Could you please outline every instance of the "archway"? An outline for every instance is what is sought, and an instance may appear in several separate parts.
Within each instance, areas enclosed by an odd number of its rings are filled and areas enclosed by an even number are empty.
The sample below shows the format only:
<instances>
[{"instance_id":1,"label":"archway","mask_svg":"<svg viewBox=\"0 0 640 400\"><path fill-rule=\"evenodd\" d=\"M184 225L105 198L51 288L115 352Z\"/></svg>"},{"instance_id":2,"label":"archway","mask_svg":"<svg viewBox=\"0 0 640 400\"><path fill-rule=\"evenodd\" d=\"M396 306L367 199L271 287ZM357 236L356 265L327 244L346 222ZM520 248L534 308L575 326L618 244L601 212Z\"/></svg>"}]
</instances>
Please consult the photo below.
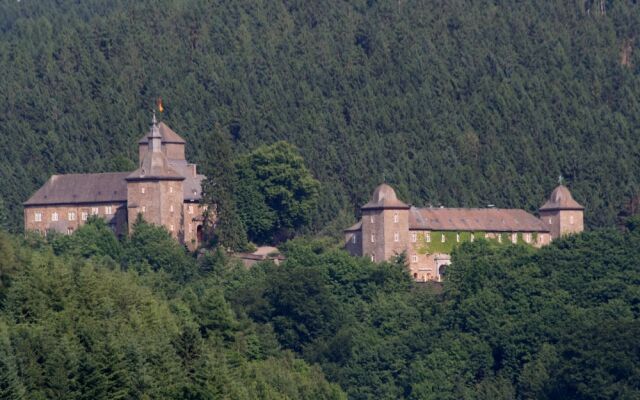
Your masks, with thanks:
<instances>
[{"instance_id":1,"label":"archway","mask_svg":"<svg viewBox=\"0 0 640 400\"><path fill-rule=\"evenodd\" d=\"M203 227L202 225L198 225L196 231L196 236L197 244L198 244L202 243L203 239Z\"/></svg>"},{"instance_id":2,"label":"archway","mask_svg":"<svg viewBox=\"0 0 640 400\"><path fill-rule=\"evenodd\" d=\"M446 271L447 265L445 264L441 265L440 265L438 269L439 279L442 280L446 273Z\"/></svg>"}]
</instances>

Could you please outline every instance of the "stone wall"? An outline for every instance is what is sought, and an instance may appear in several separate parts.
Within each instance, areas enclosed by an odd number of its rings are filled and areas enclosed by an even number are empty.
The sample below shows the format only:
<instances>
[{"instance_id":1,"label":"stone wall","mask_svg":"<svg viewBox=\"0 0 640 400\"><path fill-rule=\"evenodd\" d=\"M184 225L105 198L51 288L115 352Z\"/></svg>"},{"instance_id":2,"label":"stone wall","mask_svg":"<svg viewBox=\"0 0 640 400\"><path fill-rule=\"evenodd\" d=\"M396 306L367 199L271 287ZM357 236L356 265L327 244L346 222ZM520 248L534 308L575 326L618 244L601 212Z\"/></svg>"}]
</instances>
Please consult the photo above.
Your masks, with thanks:
<instances>
[{"instance_id":1,"label":"stone wall","mask_svg":"<svg viewBox=\"0 0 640 400\"><path fill-rule=\"evenodd\" d=\"M127 233L127 212L126 203L118 202L102 203L59 205L25 206L24 211L24 225L26 231L37 231L43 233L50 231L54 231L65 234L72 233L85 223L89 216L94 215L105 218L117 235L122 235ZM41 216L41 221L36 221L36 215L38 212ZM54 214L57 214L57 221L53 220Z\"/></svg>"},{"instance_id":2,"label":"stone wall","mask_svg":"<svg viewBox=\"0 0 640 400\"><path fill-rule=\"evenodd\" d=\"M551 236L554 239L558 238L564 235L582 232L584 229L583 214L585 213L581 210L554 210L548 211L540 210L540 218L544 224L548 226L550 230Z\"/></svg>"}]
</instances>

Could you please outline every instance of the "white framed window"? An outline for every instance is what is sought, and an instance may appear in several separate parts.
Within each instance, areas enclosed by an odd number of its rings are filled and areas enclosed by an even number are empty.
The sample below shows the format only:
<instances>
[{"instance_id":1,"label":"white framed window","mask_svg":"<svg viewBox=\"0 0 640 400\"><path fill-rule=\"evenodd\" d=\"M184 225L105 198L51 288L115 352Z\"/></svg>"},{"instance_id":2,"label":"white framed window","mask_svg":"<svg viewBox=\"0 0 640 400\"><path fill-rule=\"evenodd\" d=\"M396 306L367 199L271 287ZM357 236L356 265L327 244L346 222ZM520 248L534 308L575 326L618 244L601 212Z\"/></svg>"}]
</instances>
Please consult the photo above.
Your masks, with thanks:
<instances>
[{"instance_id":1,"label":"white framed window","mask_svg":"<svg viewBox=\"0 0 640 400\"><path fill-rule=\"evenodd\" d=\"M373 262L375 262L375 255L372 254L370 257L370 260Z\"/></svg>"},{"instance_id":2,"label":"white framed window","mask_svg":"<svg viewBox=\"0 0 640 400\"><path fill-rule=\"evenodd\" d=\"M552 218L549 218L548 221L549 224L552 224Z\"/></svg>"},{"instance_id":3,"label":"white framed window","mask_svg":"<svg viewBox=\"0 0 640 400\"><path fill-rule=\"evenodd\" d=\"M371 243L374 243L375 241L375 234L372 233L371 236L370 241L371 239Z\"/></svg>"},{"instance_id":4,"label":"white framed window","mask_svg":"<svg viewBox=\"0 0 640 400\"><path fill-rule=\"evenodd\" d=\"M357 235L354 234L352 237L352 243L355 244L357 243Z\"/></svg>"},{"instance_id":5,"label":"white framed window","mask_svg":"<svg viewBox=\"0 0 640 400\"><path fill-rule=\"evenodd\" d=\"M526 243L530 243L531 241L531 233L525 233L524 235L524 239Z\"/></svg>"},{"instance_id":6,"label":"white framed window","mask_svg":"<svg viewBox=\"0 0 640 400\"><path fill-rule=\"evenodd\" d=\"M418 260L418 256L414 254L413 256L412 254L412 259L411 257L413 263L416 263Z\"/></svg>"},{"instance_id":7,"label":"white framed window","mask_svg":"<svg viewBox=\"0 0 640 400\"><path fill-rule=\"evenodd\" d=\"M394 234L394 242L399 242L399 234L400 233L396 232Z\"/></svg>"},{"instance_id":8,"label":"white framed window","mask_svg":"<svg viewBox=\"0 0 640 400\"><path fill-rule=\"evenodd\" d=\"M172 223L170 226L170 231L173 232L174 230L174 226Z\"/></svg>"},{"instance_id":9,"label":"white framed window","mask_svg":"<svg viewBox=\"0 0 640 400\"><path fill-rule=\"evenodd\" d=\"M173 213L174 211L174 206L172 205L170 205L170 212Z\"/></svg>"},{"instance_id":10,"label":"white framed window","mask_svg":"<svg viewBox=\"0 0 640 400\"><path fill-rule=\"evenodd\" d=\"M74 212L69 212L68 215L68 220L71 221L75 221L76 219L76 213Z\"/></svg>"},{"instance_id":11,"label":"white framed window","mask_svg":"<svg viewBox=\"0 0 640 400\"><path fill-rule=\"evenodd\" d=\"M42 212L35 212L34 215L34 221L37 222L41 222L42 220Z\"/></svg>"},{"instance_id":12,"label":"white framed window","mask_svg":"<svg viewBox=\"0 0 640 400\"><path fill-rule=\"evenodd\" d=\"M193 205L189 205L188 210L189 214L193 214Z\"/></svg>"},{"instance_id":13,"label":"white framed window","mask_svg":"<svg viewBox=\"0 0 640 400\"><path fill-rule=\"evenodd\" d=\"M456 242L459 243L460 241L460 233L456 233Z\"/></svg>"},{"instance_id":14,"label":"white framed window","mask_svg":"<svg viewBox=\"0 0 640 400\"><path fill-rule=\"evenodd\" d=\"M413 232L412 234L411 232L411 242L415 243L416 241L417 243L417 233Z\"/></svg>"},{"instance_id":15,"label":"white framed window","mask_svg":"<svg viewBox=\"0 0 640 400\"><path fill-rule=\"evenodd\" d=\"M110 215L112 214L112 206L105 206L105 214Z\"/></svg>"},{"instance_id":16,"label":"white framed window","mask_svg":"<svg viewBox=\"0 0 640 400\"><path fill-rule=\"evenodd\" d=\"M431 242L431 236L430 232L426 232L425 235L426 242L429 243Z\"/></svg>"},{"instance_id":17,"label":"white framed window","mask_svg":"<svg viewBox=\"0 0 640 400\"><path fill-rule=\"evenodd\" d=\"M502 243L502 235L500 232L497 236L499 244L500 243Z\"/></svg>"},{"instance_id":18,"label":"white framed window","mask_svg":"<svg viewBox=\"0 0 640 400\"><path fill-rule=\"evenodd\" d=\"M173 188L171 185L169 188L169 192L172 193L173 193Z\"/></svg>"},{"instance_id":19,"label":"white framed window","mask_svg":"<svg viewBox=\"0 0 640 400\"><path fill-rule=\"evenodd\" d=\"M517 235L517 233L512 233L511 235L511 239L512 243L516 244L518 240Z\"/></svg>"},{"instance_id":20,"label":"white framed window","mask_svg":"<svg viewBox=\"0 0 640 400\"><path fill-rule=\"evenodd\" d=\"M393 221L394 223L398 223L399 221L399 216L397 211L395 211L393 217Z\"/></svg>"},{"instance_id":21,"label":"white framed window","mask_svg":"<svg viewBox=\"0 0 640 400\"><path fill-rule=\"evenodd\" d=\"M572 226L574 223L574 216L572 215L571 214L569 218L569 222Z\"/></svg>"},{"instance_id":22,"label":"white framed window","mask_svg":"<svg viewBox=\"0 0 640 400\"><path fill-rule=\"evenodd\" d=\"M441 233L441 242L444 243L446 242L446 237L444 233Z\"/></svg>"},{"instance_id":23,"label":"white framed window","mask_svg":"<svg viewBox=\"0 0 640 400\"><path fill-rule=\"evenodd\" d=\"M83 212L82 211L81 216L82 221L87 221L88 217L88 212Z\"/></svg>"},{"instance_id":24,"label":"white framed window","mask_svg":"<svg viewBox=\"0 0 640 400\"><path fill-rule=\"evenodd\" d=\"M99 208L97 207L92 207L91 211L91 215L98 215L99 211Z\"/></svg>"},{"instance_id":25,"label":"white framed window","mask_svg":"<svg viewBox=\"0 0 640 400\"><path fill-rule=\"evenodd\" d=\"M470 236L470 242L474 242L475 238L475 237L474 233L471 233Z\"/></svg>"},{"instance_id":26,"label":"white framed window","mask_svg":"<svg viewBox=\"0 0 640 400\"><path fill-rule=\"evenodd\" d=\"M57 212L53 212L51 216L51 221L57 221L59 220L59 216Z\"/></svg>"},{"instance_id":27,"label":"white framed window","mask_svg":"<svg viewBox=\"0 0 640 400\"><path fill-rule=\"evenodd\" d=\"M370 223L373 223L371 224L375 223L375 217L374 215L370 215Z\"/></svg>"},{"instance_id":28,"label":"white framed window","mask_svg":"<svg viewBox=\"0 0 640 400\"><path fill-rule=\"evenodd\" d=\"M141 212L144 213L146 212L146 206L142 206L141 208Z\"/></svg>"},{"instance_id":29,"label":"white framed window","mask_svg":"<svg viewBox=\"0 0 640 400\"><path fill-rule=\"evenodd\" d=\"M145 187L141 187L140 190L141 194L145 194Z\"/></svg>"}]
</instances>

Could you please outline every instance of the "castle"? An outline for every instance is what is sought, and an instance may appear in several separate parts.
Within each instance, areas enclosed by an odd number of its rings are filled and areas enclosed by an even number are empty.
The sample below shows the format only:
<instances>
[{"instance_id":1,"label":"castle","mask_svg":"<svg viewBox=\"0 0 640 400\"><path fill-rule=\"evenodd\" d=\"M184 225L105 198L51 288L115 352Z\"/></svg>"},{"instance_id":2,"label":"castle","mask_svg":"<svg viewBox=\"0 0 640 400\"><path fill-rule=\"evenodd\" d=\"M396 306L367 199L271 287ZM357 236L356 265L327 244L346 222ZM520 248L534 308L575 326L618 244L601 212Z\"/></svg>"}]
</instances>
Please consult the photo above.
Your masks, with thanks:
<instances>
[{"instance_id":1,"label":"castle","mask_svg":"<svg viewBox=\"0 0 640 400\"><path fill-rule=\"evenodd\" d=\"M398 199L393 188L385 183L376 188L370 201L361 207L362 215L360 222L345 230L345 249L353 255L369 257L373 261L383 261L405 252L411 275L417 281L441 281L447 265L451 263L450 252L460 243L481 238L500 243L522 243L537 247L546 245L560 236L584 231L583 219L584 207L575 201L567 187L560 185L554 189L549 198L539 210L539 218L521 209L475 208L419 208L411 206Z\"/></svg>"},{"instance_id":2,"label":"castle","mask_svg":"<svg viewBox=\"0 0 640 400\"><path fill-rule=\"evenodd\" d=\"M139 168L132 172L100 173L54 175L24 203L24 230L43 232L53 231L70 234L81 226L93 215L104 218L117 235L123 235L131 231L133 223L140 213L147 222L165 227L173 237L191 249L195 249L202 240L202 230L205 208L201 204L201 184L205 176L197 173L195 164L187 162L185 156L185 140L162 122L158 123L154 114L149 132L139 140Z\"/></svg>"}]
</instances>

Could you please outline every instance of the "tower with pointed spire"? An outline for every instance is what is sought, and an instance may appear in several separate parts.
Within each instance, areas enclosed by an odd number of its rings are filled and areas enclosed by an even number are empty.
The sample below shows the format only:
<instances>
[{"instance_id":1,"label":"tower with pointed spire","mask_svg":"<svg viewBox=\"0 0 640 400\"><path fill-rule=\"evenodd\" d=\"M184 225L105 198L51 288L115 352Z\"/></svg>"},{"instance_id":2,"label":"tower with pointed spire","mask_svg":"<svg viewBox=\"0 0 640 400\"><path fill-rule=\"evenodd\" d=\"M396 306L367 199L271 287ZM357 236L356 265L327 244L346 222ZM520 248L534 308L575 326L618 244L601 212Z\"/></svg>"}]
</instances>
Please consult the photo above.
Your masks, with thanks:
<instances>
[{"instance_id":1,"label":"tower with pointed spire","mask_svg":"<svg viewBox=\"0 0 640 400\"><path fill-rule=\"evenodd\" d=\"M540 219L549 227L552 240L565 235L582 232L584 229L583 215L584 217L584 207L574 200L568 188L562 184L562 178L559 178L559 184L552 192L549 198L539 210Z\"/></svg>"},{"instance_id":2,"label":"tower with pointed spire","mask_svg":"<svg viewBox=\"0 0 640 400\"><path fill-rule=\"evenodd\" d=\"M147 138L146 151L140 162L139 168L127 176L127 208L130 231L139 213L149 223L165 226L174 237L183 240L184 235L183 228L183 182L186 177L173 169L163 149L162 142L162 136L154 113Z\"/></svg>"}]
</instances>

